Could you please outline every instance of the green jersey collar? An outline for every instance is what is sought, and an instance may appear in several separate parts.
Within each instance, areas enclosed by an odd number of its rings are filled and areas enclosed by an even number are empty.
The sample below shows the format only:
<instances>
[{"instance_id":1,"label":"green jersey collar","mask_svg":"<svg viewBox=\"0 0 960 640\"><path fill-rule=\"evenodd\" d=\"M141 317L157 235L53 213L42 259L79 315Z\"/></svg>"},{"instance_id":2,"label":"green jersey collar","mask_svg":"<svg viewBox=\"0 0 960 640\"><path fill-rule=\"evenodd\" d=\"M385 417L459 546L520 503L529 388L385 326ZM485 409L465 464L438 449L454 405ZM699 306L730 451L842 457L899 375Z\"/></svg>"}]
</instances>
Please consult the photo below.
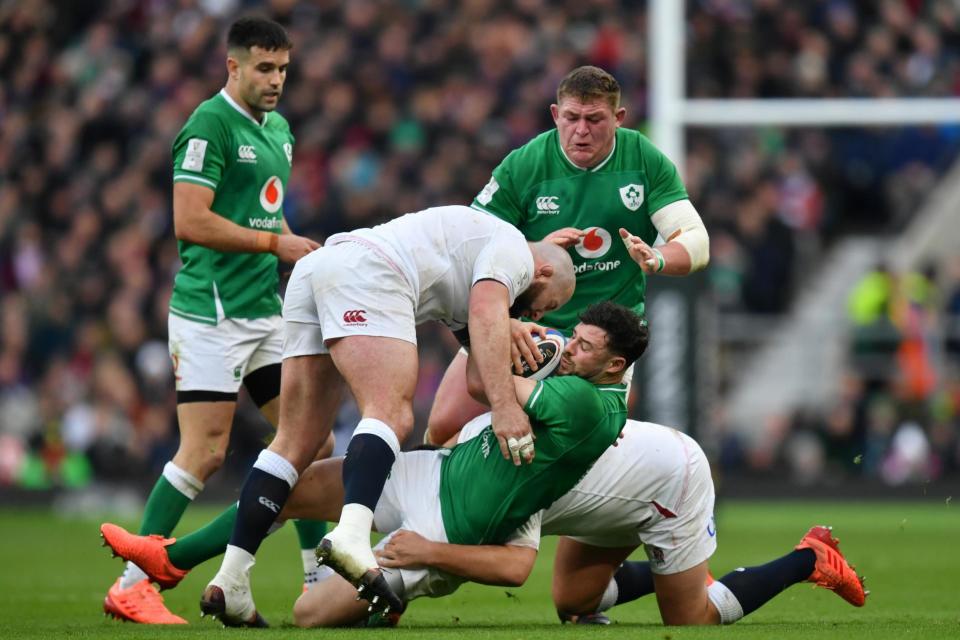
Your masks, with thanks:
<instances>
[{"instance_id":1,"label":"green jersey collar","mask_svg":"<svg viewBox=\"0 0 960 640\"><path fill-rule=\"evenodd\" d=\"M244 109L234 101L230 95L226 92L225 87L219 91L222 98L239 113L258 127L264 127L266 124L268 116L268 112L263 112L263 121L259 122L254 118Z\"/></svg>"},{"instance_id":2,"label":"green jersey collar","mask_svg":"<svg viewBox=\"0 0 960 640\"><path fill-rule=\"evenodd\" d=\"M595 166L590 168L583 168L573 162L567 155L560 142L559 133L557 136L557 146L562 156L571 167L583 172L597 172L612 158L616 151L617 143L616 134L613 140L613 144L610 152L604 160Z\"/></svg>"},{"instance_id":3,"label":"green jersey collar","mask_svg":"<svg viewBox=\"0 0 960 640\"><path fill-rule=\"evenodd\" d=\"M617 383L615 384L611 384L597 385L597 389L600 391L623 392L627 392L627 386L623 383Z\"/></svg>"}]
</instances>

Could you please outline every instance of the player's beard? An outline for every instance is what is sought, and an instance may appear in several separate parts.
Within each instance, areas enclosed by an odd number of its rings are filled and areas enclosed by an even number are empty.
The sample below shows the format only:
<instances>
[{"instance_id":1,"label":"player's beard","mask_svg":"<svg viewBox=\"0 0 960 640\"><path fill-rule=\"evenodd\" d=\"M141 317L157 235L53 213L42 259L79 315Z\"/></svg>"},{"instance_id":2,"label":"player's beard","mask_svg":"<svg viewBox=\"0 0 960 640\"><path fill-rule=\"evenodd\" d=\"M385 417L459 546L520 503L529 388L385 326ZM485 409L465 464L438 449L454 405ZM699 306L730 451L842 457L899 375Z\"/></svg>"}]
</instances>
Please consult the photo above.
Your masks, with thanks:
<instances>
[{"instance_id":1,"label":"player's beard","mask_svg":"<svg viewBox=\"0 0 960 640\"><path fill-rule=\"evenodd\" d=\"M269 104L267 102L267 96L263 93L259 94L256 109L262 112L271 112L275 110L279 104L279 100L282 94L282 90L281 92L277 92L275 101Z\"/></svg>"},{"instance_id":2,"label":"player's beard","mask_svg":"<svg viewBox=\"0 0 960 640\"><path fill-rule=\"evenodd\" d=\"M546 288L548 284L541 282L534 282L524 291L518 295L510 309L510 318L518 318L522 316L529 316L533 303L537 298Z\"/></svg>"}]
</instances>

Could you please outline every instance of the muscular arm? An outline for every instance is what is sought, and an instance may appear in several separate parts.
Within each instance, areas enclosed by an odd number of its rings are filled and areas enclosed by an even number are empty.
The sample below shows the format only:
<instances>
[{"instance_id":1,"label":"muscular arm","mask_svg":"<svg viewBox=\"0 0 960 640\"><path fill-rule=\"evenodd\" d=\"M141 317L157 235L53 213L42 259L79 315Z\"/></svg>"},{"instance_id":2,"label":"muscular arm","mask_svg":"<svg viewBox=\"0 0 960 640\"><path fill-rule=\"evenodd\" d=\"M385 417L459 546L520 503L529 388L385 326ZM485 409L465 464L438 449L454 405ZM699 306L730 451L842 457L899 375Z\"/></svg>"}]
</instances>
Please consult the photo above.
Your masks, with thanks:
<instances>
[{"instance_id":1,"label":"muscular arm","mask_svg":"<svg viewBox=\"0 0 960 640\"><path fill-rule=\"evenodd\" d=\"M424 566L436 568L481 584L504 586L521 586L530 574L538 551L531 547L511 545L459 545L430 541L411 531L398 530L382 550L377 551L377 559L381 566L388 567L413 568Z\"/></svg>"},{"instance_id":2,"label":"muscular arm","mask_svg":"<svg viewBox=\"0 0 960 640\"><path fill-rule=\"evenodd\" d=\"M477 401L488 405L490 404L485 394L483 384L478 371L475 360L470 355L467 362L467 387L470 394ZM518 376L513 376L514 389L518 403L521 407L525 405L536 384L536 381Z\"/></svg>"},{"instance_id":3,"label":"muscular arm","mask_svg":"<svg viewBox=\"0 0 960 640\"><path fill-rule=\"evenodd\" d=\"M481 280L472 287L469 304L468 322L471 348L471 359L475 359L475 365L493 414L493 426L504 458L510 459L507 438L521 438L531 432L529 420L518 402L510 368L510 338L509 299L507 288L501 283L491 280ZM519 464L519 459L514 459L515 464Z\"/></svg>"},{"instance_id":4,"label":"muscular arm","mask_svg":"<svg viewBox=\"0 0 960 640\"><path fill-rule=\"evenodd\" d=\"M177 239L223 252L262 253L273 251L284 262L294 262L320 245L309 239L291 234L285 220L283 224L284 234L280 236L263 231L245 228L212 211L211 207L214 199L215 192L206 186L185 182L175 182L173 192L174 226Z\"/></svg>"}]
</instances>

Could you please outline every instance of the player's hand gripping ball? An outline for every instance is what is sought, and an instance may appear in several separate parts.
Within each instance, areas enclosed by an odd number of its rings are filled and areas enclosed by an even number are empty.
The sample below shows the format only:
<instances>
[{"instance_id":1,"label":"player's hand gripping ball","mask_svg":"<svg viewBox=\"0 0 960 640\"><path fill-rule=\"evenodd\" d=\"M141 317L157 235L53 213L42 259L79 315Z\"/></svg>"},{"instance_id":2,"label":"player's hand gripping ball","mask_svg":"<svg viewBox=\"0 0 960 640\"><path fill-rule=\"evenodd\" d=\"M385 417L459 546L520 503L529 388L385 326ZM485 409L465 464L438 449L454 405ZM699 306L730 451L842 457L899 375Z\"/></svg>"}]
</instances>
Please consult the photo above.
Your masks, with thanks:
<instances>
[{"instance_id":1,"label":"player's hand gripping ball","mask_svg":"<svg viewBox=\"0 0 960 640\"><path fill-rule=\"evenodd\" d=\"M525 378L530 378L534 380L542 380L554 373L560 363L563 350L566 343L566 339L561 332L549 328L546 337L542 338L538 335L532 336L544 360L539 363L538 369L534 372L525 361L523 365L523 369L520 375Z\"/></svg>"}]
</instances>

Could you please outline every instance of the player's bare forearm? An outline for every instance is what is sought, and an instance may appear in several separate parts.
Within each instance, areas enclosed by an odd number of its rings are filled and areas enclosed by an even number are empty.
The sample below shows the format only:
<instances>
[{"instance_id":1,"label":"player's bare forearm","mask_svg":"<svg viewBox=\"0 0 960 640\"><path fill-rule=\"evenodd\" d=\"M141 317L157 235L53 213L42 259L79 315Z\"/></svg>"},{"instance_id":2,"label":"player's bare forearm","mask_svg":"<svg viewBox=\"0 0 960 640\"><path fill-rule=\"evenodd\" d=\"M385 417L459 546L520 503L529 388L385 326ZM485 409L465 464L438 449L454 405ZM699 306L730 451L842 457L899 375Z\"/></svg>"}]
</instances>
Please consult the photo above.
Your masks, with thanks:
<instances>
[{"instance_id":1,"label":"player's bare forearm","mask_svg":"<svg viewBox=\"0 0 960 640\"><path fill-rule=\"evenodd\" d=\"M625 229L621 229L620 234L630 256L646 274L674 276L685 276L692 272L693 263L689 251L685 246L676 240L672 240L656 247L652 247L636 236L630 235Z\"/></svg>"},{"instance_id":2,"label":"player's bare forearm","mask_svg":"<svg viewBox=\"0 0 960 640\"><path fill-rule=\"evenodd\" d=\"M502 283L486 279L474 285L471 290L469 309L470 356L483 387L484 393L490 406L495 409L517 403L509 367L510 357L510 334L509 301L507 289Z\"/></svg>"},{"instance_id":3,"label":"player's bare forearm","mask_svg":"<svg viewBox=\"0 0 960 640\"><path fill-rule=\"evenodd\" d=\"M475 362L472 358L468 358L467 367L467 389L472 398L483 404L489 406L489 402L486 396ZM517 401L520 406L524 406L536 385L534 380L514 375L513 380Z\"/></svg>"},{"instance_id":4,"label":"player's bare forearm","mask_svg":"<svg viewBox=\"0 0 960 640\"><path fill-rule=\"evenodd\" d=\"M661 252L665 264L663 270L657 275L682 276L688 275L691 271L691 260L686 248L682 244L675 242L669 242L656 248Z\"/></svg>"},{"instance_id":5,"label":"player's bare forearm","mask_svg":"<svg viewBox=\"0 0 960 640\"><path fill-rule=\"evenodd\" d=\"M255 253L274 253L282 262L292 263L319 247L319 243L307 238L292 234L284 219L282 225L284 233L280 235L243 227L210 210L214 196L214 191L201 185L179 182L174 184L174 223L176 238L222 252Z\"/></svg>"},{"instance_id":6,"label":"player's bare forearm","mask_svg":"<svg viewBox=\"0 0 960 640\"><path fill-rule=\"evenodd\" d=\"M484 279L471 288L468 323L471 343L471 356L475 360L484 391L492 410L492 426L504 459L512 459L515 465L520 465L522 459L529 463L534 455L530 422L517 400L513 379L509 368L510 346L509 297L505 286L498 282Z\"/></svg>"},{"instance_id":7,"label":"player's bare forearm","mask_svg":"<svg viewBox=\"0 0 960 640\"><path fill-rule=\"evenodd\" d=\"M242 252L249 253L270 251L271 245L269 237L264 236L265 232L243 227L210 210L214 197L214 191L201 185L179 182L174 184L173 195L174 224L176 237L180 240L203 246L220 252Z\"/></svg>"},{"instance_id":8,"label":"player's bare forearm","mask_svg":"<svg viewBox=\"0 0 960 640\"><path fill-rule=\"evenodd\" d=\"M631 256L646 274L681 276L704 269L709 264L709 235L698 212L687 198L669 204L654 212L651 219L660 236L666 241L660 247L651 247L638 237L631 234L624 229L620 229L620 234Z\"/></svg>"},{"instance_id":9,"label":"player's bare forearm","mask_svg":"<svg viewBox=\"0 0 960 640\"><path fill-rule=\"evenodd\" d=\"M401 530L395 533L382 550L377 551L377 560L383 567L398 568L432 567L481 584L500 586L519 586L524 583L532 569L537 553L533 548L510 545L459 545L430 541L411 531Z\"/></svg>"}]
</instances>

